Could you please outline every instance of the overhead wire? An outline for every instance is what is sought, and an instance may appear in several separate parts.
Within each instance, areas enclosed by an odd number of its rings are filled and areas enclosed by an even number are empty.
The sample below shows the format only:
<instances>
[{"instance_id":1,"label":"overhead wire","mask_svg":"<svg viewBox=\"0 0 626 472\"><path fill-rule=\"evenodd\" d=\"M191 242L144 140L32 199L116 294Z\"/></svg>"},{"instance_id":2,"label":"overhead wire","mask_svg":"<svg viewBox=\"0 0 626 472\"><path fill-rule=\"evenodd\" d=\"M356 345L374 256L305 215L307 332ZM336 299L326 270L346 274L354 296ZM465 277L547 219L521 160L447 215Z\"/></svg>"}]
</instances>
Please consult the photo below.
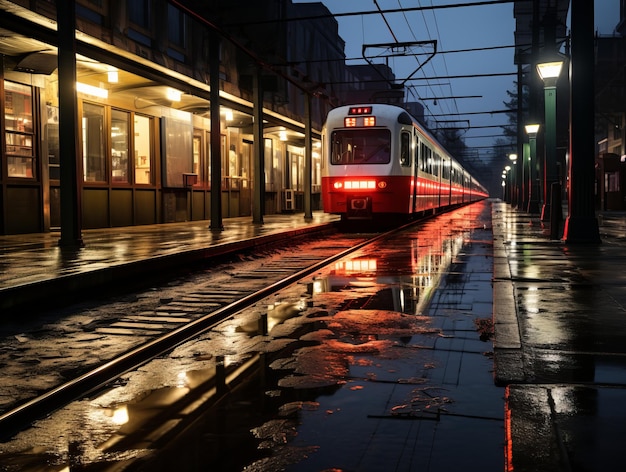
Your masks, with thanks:
<instances>
[{"instance_id":1,"label":"overhead wire","mask_svg":"<svg viewBox=\"0 0 626 472\"><path fill-rule=\"evenodd\" d=\"M431 36L427 20L426 22L426 17L423 11L421 13L422 20L423 20L427 35L430 39ZM423 103L424 106L429 112L432 116L432 111L427 103ZM434 65L431 62L429 65L430 69L435 73ZM436 94L432 87L428 87L433 95L437 95ZM411 33L416 36L411 27L410 29ZM422 70L420 74L425 75L425 71ZM421 8L421 1L418 0L418 4ZM406 14L404 11L402 15L405 15L405 21L406 19ZM433 106L434 106L436 102L433 102ZM401 5L399 0L397 2ZM441 92L443 90L440 88ZM407 22L408 24L408 19ZM451 86L450 89L451 91Z\"/></svg>"},{"instance_id":2,"label":"overhead wire","mask_svg":"<svg viewBox=\"0 0 626 472\"><path fill-rule=\"evenodd\" d=\"M304 16L265 20L260 20L241 22L227 23L222 26L226 27L238 26L236 27L250 26L288 22L334 18L353 16L378 15L382 12L375 10L370 10L368 11L346 12L323 14ZM482 0L484 1L466 2L453 4L437 5L414 7L395 9L381 10L386 14L418 11L422 11L459 8L481 6L500 5L511 3L515 3L516 0Z\"/></svg>"},{"instance_id":3,"label":"overhead wire","mask_svg":"<svg viewBox=\"0 0 626 472\"><path fill-rule=\"evenodd\" d=\"M439 27L434 13L438 10L474 6L497 5L511 3L515 0L493 0L469 2L443 5L433 5L431 0L430 5L422 5L422 0L418 0L418 7L402 7L401 0L397 0L399 8L389 9L382 9L377 0L374 0L375 10L318 15L303 17L286 18L282 21L297 21L326 18L331 17L335 19L350 16L360 16L362 22L363 40L366 36L364 18L368 15L380 15L385 23L396 44L398 40L389 21L385 15L395 13L401 13L414 39L418 38L407 15L408 12L420 12L422 17L428 37L432 36L425 12L431 10L433 18L431 23L435 26L436 37L441 41ZM480 77L515 76L516 72L493 74L450 75L447 63L445 59L445 54L492 50L516 47L506 45L481 48L461 49L437 52L442 56L444 70L446 75L438 76L433 63L429 64L433 74L428 76L425 70L421 70L421 77L410 77L411 81L426 80L426 85L433 95L437 96L431 82L443 79L476 78ZM428 103L422 102L431 117L435 118L441 116L464 116L459 111L457 100L453 100L451 106L449 102L445 102L441 105L450 113L437 115L430 107ZM414 88L416 84L407 85L407 91L419 97ZM448 84L450 95L454 96L451 84ZM443 93L441 85L437 84L439 91ZM264 22L250 22L250 24L259 24ZM346 58L343 61L349 61L354 59ZM245 23L238 23L239 27Z\"/></svg>"}]
</instances>

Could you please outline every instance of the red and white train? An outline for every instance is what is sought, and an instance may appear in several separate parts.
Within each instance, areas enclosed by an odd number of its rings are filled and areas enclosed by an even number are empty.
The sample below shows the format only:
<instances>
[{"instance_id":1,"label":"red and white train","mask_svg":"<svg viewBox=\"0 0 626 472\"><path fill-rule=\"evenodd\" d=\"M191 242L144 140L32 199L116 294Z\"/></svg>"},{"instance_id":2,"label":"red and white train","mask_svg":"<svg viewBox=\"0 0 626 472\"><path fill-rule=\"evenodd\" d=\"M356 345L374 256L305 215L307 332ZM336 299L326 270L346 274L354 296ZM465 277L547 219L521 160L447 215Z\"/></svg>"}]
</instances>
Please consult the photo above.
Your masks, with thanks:
<instances>
[{"instance_id":1,"label":"red and white train","mask_svg":"<svg viewBox=\"0 0 626 472\"><path fill-rule=\"evenodd\" d=\"M416 216L448 207L461 205L489 197L486 189L446 151L426 129L403 108L384 104L367 104L337 107L329 112L322 134L322 184L323 206L325 212L341 215L342 220Z\"/></svg>"}]
</instances>

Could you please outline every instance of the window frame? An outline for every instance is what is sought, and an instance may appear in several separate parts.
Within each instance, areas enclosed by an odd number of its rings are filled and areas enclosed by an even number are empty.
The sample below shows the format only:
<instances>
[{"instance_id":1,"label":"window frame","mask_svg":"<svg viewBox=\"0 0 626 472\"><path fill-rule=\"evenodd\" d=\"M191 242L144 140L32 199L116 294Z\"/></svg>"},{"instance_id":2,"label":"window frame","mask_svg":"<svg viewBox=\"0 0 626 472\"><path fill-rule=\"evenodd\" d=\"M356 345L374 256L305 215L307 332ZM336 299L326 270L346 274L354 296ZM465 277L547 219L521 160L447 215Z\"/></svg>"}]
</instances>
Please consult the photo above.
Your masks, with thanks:
<instances>
[{"instance_id":1,"label":"window frame","mask_svg":"<svg viewBox=\"0 0 626 472\"><path fill-rule=\"evenodd\" d=\"M40 163L38 147L38 97L36 87L21 83L3 79L2 89L3 99L2 130L4 138L4 145L1 151L6 165L3 169L7 178L28 181L38 181L40 174L39 167ZM9 112L7 107L16 102L12 94L19 94L29 97L22 102L28 102L30 106L29 112L23 109L18 118L9 119ZM9 122L24 120L28 116L30 120L30 127L19 130L19 125L9 128ZM13 108L10 116L14 117L16 112ZM28 155L19 150L29 150ZM18 167L23 168L23 172L18 172ZM8 97L7 93L11 94L11 98Z\"/></svg>"}]
</instances>

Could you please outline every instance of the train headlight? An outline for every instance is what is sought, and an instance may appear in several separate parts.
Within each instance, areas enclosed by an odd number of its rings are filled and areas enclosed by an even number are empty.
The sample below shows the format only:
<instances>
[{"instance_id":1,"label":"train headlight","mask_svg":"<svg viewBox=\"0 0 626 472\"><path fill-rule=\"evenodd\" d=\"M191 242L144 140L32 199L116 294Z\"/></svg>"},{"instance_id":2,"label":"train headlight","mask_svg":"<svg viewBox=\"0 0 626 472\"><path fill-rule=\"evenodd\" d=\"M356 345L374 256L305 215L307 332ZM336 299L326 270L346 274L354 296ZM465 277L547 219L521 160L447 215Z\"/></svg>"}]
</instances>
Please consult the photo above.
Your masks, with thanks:
<instances>
[{"instance_id":1,"label":"train headlight","mask_svg":"<svg viewBox=\"0 0 626 472\"><path fill-rule=\"evenodd\" d=\"M333 187L336 189L340 189L344 187L343 186L342 182L337 181L333 183Z\"/></svg>"},{"instance_id":2,"label":"train headlight","mask_svg":"<svg viewBox=\"0 0 626 472\"><path fill-rule=\"evenodd\" d=\"M387 187L387 183L384 181L379 181L377 185L378 185L378 188L383 189L385 189Z\"/></svg>"}]
</instances>

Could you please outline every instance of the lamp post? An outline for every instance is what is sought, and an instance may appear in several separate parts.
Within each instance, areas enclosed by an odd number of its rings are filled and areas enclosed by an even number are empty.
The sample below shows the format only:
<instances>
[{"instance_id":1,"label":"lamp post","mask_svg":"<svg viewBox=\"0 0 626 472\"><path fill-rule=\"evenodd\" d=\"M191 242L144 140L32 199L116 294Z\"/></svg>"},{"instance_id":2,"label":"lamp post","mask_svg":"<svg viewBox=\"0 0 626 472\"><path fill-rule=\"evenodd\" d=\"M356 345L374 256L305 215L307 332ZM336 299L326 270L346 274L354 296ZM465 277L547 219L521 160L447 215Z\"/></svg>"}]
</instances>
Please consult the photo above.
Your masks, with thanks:
<instances>
[{"instance_id":1,"label":"lamp post","mask_svg":"<svg viewBox=\"0 0 626 472\"><path fill-rule=\"evenodd\" d=\"M545 147L543 171L543 205L541 213L541 221L550 220L552 226L556 226L555 231L558 230L559 219L562 219L560 208L561 203L556 151L556 87L558 78L562 68L563 62L559 60L558 61L539 63L537 65L537 70L544 83L545 132Z\"/></svg>"},{"instance_id":2,"label":"lamp post","mask_svg":"<svg viewBox=\"0 0 626 472\"><path fill-rule=\"evenodd\" d=\"M529 124L525 126L526 133L529 135L530 153L528 159L528 202L527 213L539 213L539 195L538 164L536 152L536 139L540 124Z\"/></svg>"},{"instance_id":3,"label":"lamp post","mask_svg":"<svg viewBox=\"0 0 626 472\"><path fill-rule=\"evenodd\" d=\"M519 172L517 168L517 154L513 153L508 156L512 163L512 192L511 194L512 204L517 207L519 205L520 199L519 184L518 179Z\"/></svg>"},{"instance_id":4,"label":"lamp post","mask_svg":"<svg viewBox=\"0 0 626 472\"><path fill-rule=\"evenodd\" d=\"M506 184L506 199L507 203L512 203L512 195L511 174L510 172L511 168L509 165L506 165L503 171L503 172L502 176Z\"/></svg>"}]
</instances>

